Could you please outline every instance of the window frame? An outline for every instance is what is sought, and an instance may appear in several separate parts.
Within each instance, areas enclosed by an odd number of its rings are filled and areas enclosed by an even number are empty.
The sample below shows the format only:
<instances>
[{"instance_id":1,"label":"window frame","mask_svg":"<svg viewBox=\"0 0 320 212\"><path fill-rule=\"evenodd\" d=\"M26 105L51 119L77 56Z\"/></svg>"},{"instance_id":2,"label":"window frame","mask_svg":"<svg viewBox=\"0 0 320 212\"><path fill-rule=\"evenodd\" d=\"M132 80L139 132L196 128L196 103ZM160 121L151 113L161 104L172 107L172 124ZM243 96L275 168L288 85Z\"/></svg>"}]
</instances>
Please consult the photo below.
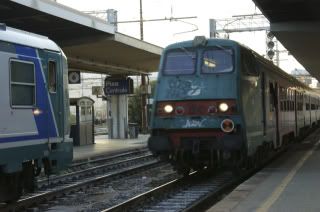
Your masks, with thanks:
<instances>
[{"instance_id":1,"label":"window frame","mask_svg":"<svg viewBox=\"0 0 320 212\"><path fill-rule=\"evenodd\" d=\"M36 97L37 93L36 88L36 77L35 64L34 62L29 60L25 60L14 58L10 58L9 61L9 78L10 84L9 82L10 88L9 87L10 95L10 107L14 109L29 109L36 108L37 99ZM17 85L32 86L34 89L34 95L33 104L31 105L15 105L13 104L12 91L12 85ZM33 67L33 71L34 83L12 82L12 62L17 62L27 64L31 64Z\"/></svg>"}]
</instances>

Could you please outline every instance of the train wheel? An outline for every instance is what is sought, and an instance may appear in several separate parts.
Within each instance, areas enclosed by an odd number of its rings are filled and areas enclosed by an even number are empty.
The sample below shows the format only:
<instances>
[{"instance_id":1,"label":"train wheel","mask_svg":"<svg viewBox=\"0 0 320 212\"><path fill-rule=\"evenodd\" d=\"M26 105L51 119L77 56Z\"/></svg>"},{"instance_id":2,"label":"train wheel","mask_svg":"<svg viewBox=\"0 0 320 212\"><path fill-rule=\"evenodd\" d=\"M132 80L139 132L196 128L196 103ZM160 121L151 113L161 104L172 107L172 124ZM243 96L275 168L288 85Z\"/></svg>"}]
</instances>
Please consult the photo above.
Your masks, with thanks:
<instances>
[{"instance_id":1,"label":"train wheel","mask_svg":"<svg viewBox=\"0 0 320 212\"><path fill-rule=\"evenodd\" d=\"M181 167L177 167L177 173L184 176L188 176L191 170L190 168L186 167L179 166Z\"/></svg>"},{"instance_id":2,"label":"train wheel","mask_svg":"<svg viewBox=\"0 0 320 212\"><path fill-rule=\"evenodd\" d=\"M197 165L192 167L193 170L197 171L201 171L205 169L205 165L201 164L197 164Z\"/></svg>"},{"instance_id":3,"label":"train wheel","mask_svg":"<svg viewBox=\"0 0 320 212\"><path fill-rule=\"evenodd\" d=\"M250 157L247 157L246 164L246 169L252 169L254 166L254 160L252 156L248 156Z\"/></svg>"},{"instance_id":4,"label":"train wheel","mask_svg":"<svg viewBox=\"0 0 320 212\"><path fill-rule=\"evenodd\" d=\"M0 175L0 202L12 202L17 200L22 194L22 193L21 172L16 172L18 173Z\"/></svg>"},{"instance_id":5,"label":"train wheel","mask_svg":"<svg viewBox=\"0 0 320 212\"><path fill-rule=\"evenodd\" d=\"M261 153L262 155L261 147L258 147L251 160L252 160L252 168L254 168L254 169L259 167L261 164L262 157Z\"/></svg>"},{"instance_id":6,"label":"train wheel","mask_svg":"<svg viewBox=\"0 0 320 212\"><path fill-rule=\"evenodd\" d=\"M159 160L164 161L168 161L169 159L169 154L167 153L165 154L160 154L159 156Z\"/></svg>"},{"instance_id":7,"label":"train wheel","mask_svg":"<svg viewBox=\"0 0 320 212\"><path fill-rule=\"evenodd\" d=\"M254 164L255 168L258 168L259 167L267 160L269 153L268 145L265 142L264 144L258 147L255 154L254 159L255 163Z\"/></svg>"},{"instance_id":8,"label":"train wheel","mask_svg":"<svg viewBox=\"0 0 320 212\"><path fill-rule=\"evenodd\" d=\"M25 163L23 167L23 173L22 171L23 181L23 187L25 192L34 192L36 186L35 175L35 168L30 161L29 163Z\"/></svg>"},{"instance_id":9,"label":"train wheel","mask_svg":"<svg viewBox=\"0 0 320 212\"><path fill-rule=\"evenodd\" d=\"M242 174L246 170L247 166L247 162L248 160L245 153L241 151L236 151L238 152L234 152L232 156L232 169L233 175L238 176Z\"/></svg>"}]
</instances>

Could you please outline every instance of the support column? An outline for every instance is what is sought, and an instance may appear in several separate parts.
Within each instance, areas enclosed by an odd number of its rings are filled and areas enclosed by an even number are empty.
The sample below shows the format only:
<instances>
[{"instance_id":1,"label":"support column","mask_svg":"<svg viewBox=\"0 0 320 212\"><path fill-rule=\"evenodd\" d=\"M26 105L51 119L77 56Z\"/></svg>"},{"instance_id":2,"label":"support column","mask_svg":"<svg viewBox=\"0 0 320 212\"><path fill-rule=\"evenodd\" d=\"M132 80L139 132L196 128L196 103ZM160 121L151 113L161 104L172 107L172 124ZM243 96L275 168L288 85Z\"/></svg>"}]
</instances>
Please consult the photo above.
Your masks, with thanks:
<instances>
[{"instance_id":1,"label":"support column","mask_svg":"<svg viewBox=\"0 0 320 212\"><path fill-rule=\"evenodd\" d=\"M111 139L124 139L128 137L128 99L127 95L113 95L110 97L110 101L108 101L108 124L109 132L108 137Z\"/></svg>"},{"instance_id":2,"label":"support column","mask_svg":"<svg viewBox=\"0 0 320 212\"><path fill-rule=\"evenodd\" d=\"M141 129L142 133L147 133L148 128L147 117L147 103L146 105L147 95L148 95L147 92L146 75L141 75L141 87L142 91L141 96L141 108L142 106L141 114L142 112L141 116L142 124Z\"/></svg>"}]
</instances>

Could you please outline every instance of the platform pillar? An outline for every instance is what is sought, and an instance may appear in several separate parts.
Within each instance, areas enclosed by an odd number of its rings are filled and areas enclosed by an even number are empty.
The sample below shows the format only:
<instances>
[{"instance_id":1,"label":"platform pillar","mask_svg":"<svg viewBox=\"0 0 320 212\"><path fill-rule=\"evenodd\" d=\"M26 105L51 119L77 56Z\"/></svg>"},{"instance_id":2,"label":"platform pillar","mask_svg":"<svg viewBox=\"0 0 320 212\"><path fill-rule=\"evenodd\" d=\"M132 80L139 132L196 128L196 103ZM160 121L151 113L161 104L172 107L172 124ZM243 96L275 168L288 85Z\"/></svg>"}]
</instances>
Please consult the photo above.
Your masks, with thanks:
<instances>
[{"instance_id":1,"label":"platform pillar","mask_svg":"<svg viewBox=\"0 0 320 212\"><path fill-rule=\"evenodd\" d=\"M114 95L110 97L110 99L107 104L108 110L108 126L109 130L108 137L111 139L124 139L128 137L128 99L127 95Z\"/></svg>"},{"instance_id":2,"label":"platform pillar","mask_svg":"<svg viewBox=\"0 0 320 212\"><path fill-rule=\"evenodd\" d=\"M141 115L141 121L142 121L141 125L141 130L143 133L147 133L148 129L147 116L147 97L148 93L147 90L146 75L141 75L141 86L143 93L142 91L141 98L141 108L142 106Z\"/></svg>"}]
</instances>

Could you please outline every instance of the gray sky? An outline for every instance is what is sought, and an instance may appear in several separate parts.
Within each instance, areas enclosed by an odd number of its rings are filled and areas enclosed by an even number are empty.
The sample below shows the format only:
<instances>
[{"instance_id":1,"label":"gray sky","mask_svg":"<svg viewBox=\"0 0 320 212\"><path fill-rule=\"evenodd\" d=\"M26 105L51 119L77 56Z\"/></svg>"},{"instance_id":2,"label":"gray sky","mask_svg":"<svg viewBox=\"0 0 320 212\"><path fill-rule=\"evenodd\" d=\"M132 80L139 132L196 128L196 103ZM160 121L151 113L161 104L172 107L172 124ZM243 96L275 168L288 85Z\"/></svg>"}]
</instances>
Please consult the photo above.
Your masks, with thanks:
<instances>
[{"instance_id":1,"label":"gray sky","mask_svg":"<svg viewBox=\"0 0 320 212\"><path fill-rule=\"evenodd\" d=\"M144 22L144 40L151 43L164 47L169 44L180 41L192 39L197 35L204 35L209 38L209 18L220 19L229 18L235 15L260 13L251 0L199 0L195 1L187 0L143 0L143 19L149 19L174 17L197 16L197 19L191 19L185 20L189 24L178 21L148 22ZM81 11L114 9L118 11L118 21L139 20L139 0L92 0L88 1L70 0L57 0L57 2ZM261 54L265 54L265 32L251 32L249 33L234 33L230 34L230 39L236 40L248 46ZM140 32L139 23L132 23L128 24L119 24L118 32L126 34L140 39ZM286 71L289 72L295 68L303 68L292 57L285 54L281 56L280 67ZM195 29L195 24L199 30L193 32L186 32Z\"/></svg>"},{"instance_id":2,"label":"gray sky","mask_svg":"<svg viewBox=\"0 0 320 212\"><path fill-rule=\"evenodd\" d=\"M166 21L160 22L144 22L144 36L146 41L162 46L165 46L171 43L182 40L191 39L196 35L204 35L209 36L209 18L226 18L236 14L246 14L255 12L255 6L251 0L198 0L196 5L195 1L185 0L143 0L143 19L149 19L169 17L172 15L175 17L197 16L197 19L189 19L184 21L194 24L198 26L198 31L191 33L184 33L177 35L176 34L194 29L194 26L185 23L173 21L173 22ZM107 1L103 0L92 0L88 1L70 0L57 0L58 2L82 11L97 10L116 9L118 12L118 21L133 20L139 20L139 0L111 0ZM129 24L119 24L119 32L140 38L139 23L131 23Z\"/></svg>"}]
</instances>

